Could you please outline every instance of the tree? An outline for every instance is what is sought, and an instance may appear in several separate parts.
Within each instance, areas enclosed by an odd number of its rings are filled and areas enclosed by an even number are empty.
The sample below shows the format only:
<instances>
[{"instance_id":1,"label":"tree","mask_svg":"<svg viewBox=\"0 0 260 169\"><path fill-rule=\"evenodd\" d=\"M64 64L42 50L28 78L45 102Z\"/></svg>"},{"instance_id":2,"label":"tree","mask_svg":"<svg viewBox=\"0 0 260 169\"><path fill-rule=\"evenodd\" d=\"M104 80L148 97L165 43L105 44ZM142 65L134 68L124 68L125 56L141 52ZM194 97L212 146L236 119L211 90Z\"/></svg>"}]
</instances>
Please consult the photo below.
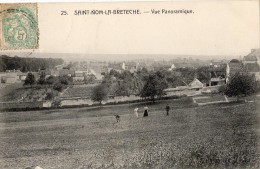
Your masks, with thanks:
<instances>
[{"instance_id":1,"label":"tree","mask_svg":"<svg viewBox=\"0 0 260 169\"><path fill-rule=\"evenodd\" d=\"M120 83L119 81L118 83L115 83L117 84L113 86L114 88L114 92L113 94L117 96L128 96L130 95L130 91L128 90L130 90L128 84L123 82Z\"/></svg>"},{"instance_id":2,"label":"tree","mask_svg":"<svg viewBox=\"0 0 260 169\"><path fill-rule=\"evenodd\" d=\"M207 66L201 66L203 67L199 67L196 71L198 80L204 83L209 83L211 76L210 78L210 74L209 67Z\"/></svg>"},{"instance_id":3,"label":"tree","mask_svg":"<svg viewBox=\"0 0 260 169\"><path fill-rule=\"evenodd\" d=\"M46 81L45 80L45 74L43 74L45 73L41 74L39 80L38 78L37 84L44 85Z\"/></svg>"},{"instance_id":4,"label":"tree","mask_svg":"<svg viewBox=\"0 0 260 169\"><path fill-rule=\"evenodd\" d=\"M53 76L48 76L50 77L46 78L46 84L51 85L53 85L57 80L57 78Z\"/></svg>"},{"instance_id":5,"label":"tree","mask_svg":"<svg viewBox=\"0 0 260 169\"><path fill-rule=\"evenodd\" d=\"M73 79L72 81L72 78L66 75L64 76L60 76L58 80L59 82L60 80L60 83L64 85L68 85L68 84L72 83Z\"/></svg>"},{"instance_id":6,"label":"tree","mask_svg":"<svg viewBox=\"0 0 260 169\"><path fill-rule=\"evenodd\" d=\"M150 97L154 103L155 100L155 97L158 96L160 97L165 94L164 91L168 86L167 82L164 76L161 72L157 72L149 75L148 79L145 84L140 94L141 96L142 97L147 98L145 97Z\"/></svg>"},{"instance_id":7,"label":"tree","mask_svg":"<svg viewBox=\"0 0 260 169\"><path fill-rule=\"evenodd\" d=\"M28 73L25 79L24 85L31 85L31 86L36 83L35 77L32 73Z\"/></svg>"},{"instance_id":8,"label":"tree","mask_svg":"<svg viewBox=\"0 0 260 169\"><path fill-rule=\"evenodd\" d=\"M236 73L236 74L232 76L230 81L227 85L227 87L225 93L226 95L230 97L234 96L237 97L237 101L239 101L239 97L242 96L246 96L250 95L255 92L255 88L256 88L253 75L252 77L246 74L242 74Z\"/></svg>"},{"instance_id":9,"label":"tree","mask_svg":"<svg viewBox=\"0 0 260 169\"><path fill-rule=\"evenodd\" d=\"M107 98L107 88L103 85L101 84L95 87L94 88L91 95L91 99L94 101L97 101L101 104L103 100Z\"/></svg>"},{"instance_id":10,"label":"tree","mask_svg":"<svg viewBox=\"0 0 260 169\"><path fill-rule=\"evenodd\" d=\"M55 95L54 91L50 90L52 91L46 93L45 101L46 100L50 100L54 99Z\"/></svg>"},{"instance_id":11,"label":"tree","mask_svg":"<svg viewBox=\"0 0 260 169\"><path fill-rule=\"evenodd\" d=\"M63 88L63 85L59 82L58 82L54 84L53 89L59 91L57 92L62 92Z\"/></svg>"}]
</instances>

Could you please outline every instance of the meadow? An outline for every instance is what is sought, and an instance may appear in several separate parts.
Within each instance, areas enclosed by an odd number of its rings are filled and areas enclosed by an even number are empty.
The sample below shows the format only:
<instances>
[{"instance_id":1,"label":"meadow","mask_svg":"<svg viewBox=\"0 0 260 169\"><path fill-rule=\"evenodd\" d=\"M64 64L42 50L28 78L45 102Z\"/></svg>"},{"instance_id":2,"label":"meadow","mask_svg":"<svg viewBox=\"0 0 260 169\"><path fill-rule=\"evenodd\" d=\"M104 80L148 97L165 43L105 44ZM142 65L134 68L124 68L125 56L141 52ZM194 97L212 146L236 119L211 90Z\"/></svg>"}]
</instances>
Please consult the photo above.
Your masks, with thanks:
<instances>
[{"instance_id":1,"label":"meadow","mask_svg":"<svg viewBox=\"0 0 260 169\"><path fill-rule=\"evenodd\" d=\"M32 165L38 165L45 169L81 169L104 168L188 168L192 169L195 168L260 168L259 159L259 113L260 103L240 103L224 104L201 106L197 107L193 105L190 100L178 100L168 100L155 103L146 103L86 108L60 109L18 112L0 112L0 160L1 168L6 169L23 169ZM142 117L143 108L146 104L149 108L149 117ZM137 119L132 112L135 107L139 107L139 111L140 117ZM167 103L171 106L170 115L166 117L165 108ZM117 124L114 114L119 114L122 120Z\"/></svg>"}]
</instances>

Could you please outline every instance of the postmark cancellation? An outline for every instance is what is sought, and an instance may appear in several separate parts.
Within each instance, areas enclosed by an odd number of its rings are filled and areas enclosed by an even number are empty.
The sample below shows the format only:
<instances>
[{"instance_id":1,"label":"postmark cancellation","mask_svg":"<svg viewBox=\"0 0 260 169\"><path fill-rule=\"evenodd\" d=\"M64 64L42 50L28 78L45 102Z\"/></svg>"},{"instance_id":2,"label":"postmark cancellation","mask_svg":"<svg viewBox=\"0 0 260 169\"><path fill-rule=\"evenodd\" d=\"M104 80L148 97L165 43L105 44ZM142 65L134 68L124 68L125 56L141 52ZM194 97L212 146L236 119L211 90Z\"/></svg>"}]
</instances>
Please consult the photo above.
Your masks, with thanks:
<instances>
[{"instance_id":1,"label":"postmark cancellation","mask_svg":"<svg viewBox=\"0 0 260 169\"><path fill-rule=\"evenodd\" d=\"M39 36L38 22L37 9L37 4L35 3L28 3L26 4L0 4L0 39L0 49L3 50L27 49L33 49L38 48Z\"/></svg>"}]
</instances>

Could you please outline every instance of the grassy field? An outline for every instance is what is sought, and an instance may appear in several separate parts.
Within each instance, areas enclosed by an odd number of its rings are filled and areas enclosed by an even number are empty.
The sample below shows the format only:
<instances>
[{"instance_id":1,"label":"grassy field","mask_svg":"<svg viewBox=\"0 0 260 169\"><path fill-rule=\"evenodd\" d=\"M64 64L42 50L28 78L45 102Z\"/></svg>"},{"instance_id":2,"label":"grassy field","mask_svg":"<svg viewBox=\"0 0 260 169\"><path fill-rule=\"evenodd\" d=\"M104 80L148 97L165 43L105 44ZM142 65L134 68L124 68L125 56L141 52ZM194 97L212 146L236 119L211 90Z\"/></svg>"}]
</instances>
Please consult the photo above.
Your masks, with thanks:
<instances>
[{"instance_id":1,"label":"grassy field","mask_svg":"<svg viewBox=\"0 0 260 169\"><path fill-rule=\"evenodd\" d=\"M259 113L260 103L247 103L233 104L211 105L198 107L186 106L191 105L189 101L171 101L169 100L154 104L148 104L150 111L148 117L142 117L142 107L147 104L138 104L90 108L64 109L38 111L16 112L4 112L0 113L0 160L1 168L6 169L23 169L32 165L38 165L45 169L77 169L100 168L220 168L260 168L259 161ZM172 108L169 116L165 115L164 107L168 102ZM133 111L134 107L139 107L140 116L138 119L134 116ZM121 121L117 124L115 119L114 114L121 114Z\"/></svg>"},{"instance_id":2,"label":"grassy field","mask_svg":"<svg viewBox=\"0 0 260 169\"><path fill-rule=\"evenodd\" d=\"M92 91L95 85L75 85L72 87L70 87L63 93L62 98L66 98L81 97L90 97Z\"/></svg>"}]
</instances>

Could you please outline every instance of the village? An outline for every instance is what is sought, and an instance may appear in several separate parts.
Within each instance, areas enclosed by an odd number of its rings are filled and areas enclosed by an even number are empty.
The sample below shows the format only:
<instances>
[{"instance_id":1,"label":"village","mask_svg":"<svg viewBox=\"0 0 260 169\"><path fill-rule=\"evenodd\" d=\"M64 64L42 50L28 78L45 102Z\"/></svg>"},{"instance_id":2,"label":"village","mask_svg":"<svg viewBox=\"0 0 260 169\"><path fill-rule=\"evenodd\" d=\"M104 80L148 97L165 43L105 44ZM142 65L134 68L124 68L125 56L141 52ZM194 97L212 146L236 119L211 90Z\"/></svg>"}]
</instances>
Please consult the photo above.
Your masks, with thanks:
<instances>
[{"instance_id":1,"label":"village","mask_svg":"<svg viewBox=\"0 0 260 169\"><path fill-rule=\"evenodd\" d=\"M115 92L108 92L107 97L102 100L102 104L109 104L144 101L140 95L141 89L144 85L139 77L144 71L151 72L162 71L163 74L167 74L168 83L167 87L163 88L163 97L173 97L189 96L194 98L194 101L204 95L220 94L222 87L228 83L233 75L237 73L246 73L254 77L256 84L260 82L260 49L253 49L249 54L239 59L223 60L217 60L199 61L191 58L177 59L169 61L155 61L150 59L124 62L91 61L73 62L65 62L52 68L40 68L36 71L23 72L19 69L9 70L0 73L1 83L1 102L0 102L2 109L39 108L57 107L57 102L59 107L89 106L99 104L91 99L91 94L94 87L102 83L109 77L113 84L123 84L128 85L125 93L115 93L117 89L109 89ZM66 83L56 84L57 91L52 90L50 86L55 86L56 82L53 82L55 78L65 78ZM129 78L132 78L134 82L126 81L117 74L129 73ZM29 73L35 78L31 85L24 85ZM218 102L228 102L228 98L222 96Z\"/></svg>"}]
</instances>

